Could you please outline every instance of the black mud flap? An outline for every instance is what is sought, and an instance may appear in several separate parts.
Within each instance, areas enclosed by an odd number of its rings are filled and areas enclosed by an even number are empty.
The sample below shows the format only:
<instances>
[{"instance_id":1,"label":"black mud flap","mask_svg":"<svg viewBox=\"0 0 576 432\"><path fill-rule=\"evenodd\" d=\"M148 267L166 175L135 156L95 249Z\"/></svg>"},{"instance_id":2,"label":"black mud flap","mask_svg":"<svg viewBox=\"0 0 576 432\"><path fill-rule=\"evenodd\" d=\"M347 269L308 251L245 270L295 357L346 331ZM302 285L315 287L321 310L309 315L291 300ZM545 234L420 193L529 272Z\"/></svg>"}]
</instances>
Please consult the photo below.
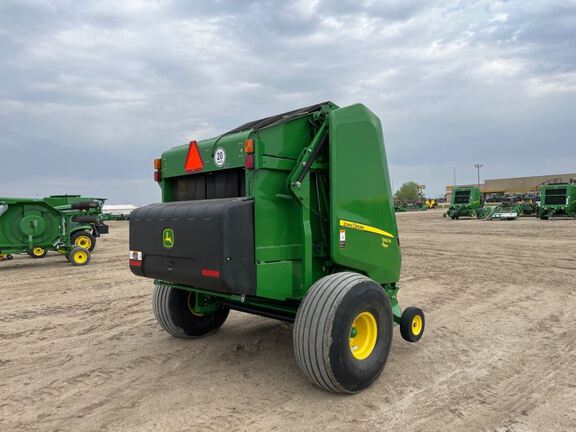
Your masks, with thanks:
<instances>
[{"instance_id":1,"label":"black mud flap","mask_svg":"<svg viewBox=\"0 0 576 432\"><path fill-rule=\"evenodd\" d=\"M155 204L139 208L131 213L129 230L131 255L130 268L134 274L198 288L237 294L256 295L256 276L254 230L253 200L245 198L226 199L183 201Z\"/></svg>"}]
</instances>

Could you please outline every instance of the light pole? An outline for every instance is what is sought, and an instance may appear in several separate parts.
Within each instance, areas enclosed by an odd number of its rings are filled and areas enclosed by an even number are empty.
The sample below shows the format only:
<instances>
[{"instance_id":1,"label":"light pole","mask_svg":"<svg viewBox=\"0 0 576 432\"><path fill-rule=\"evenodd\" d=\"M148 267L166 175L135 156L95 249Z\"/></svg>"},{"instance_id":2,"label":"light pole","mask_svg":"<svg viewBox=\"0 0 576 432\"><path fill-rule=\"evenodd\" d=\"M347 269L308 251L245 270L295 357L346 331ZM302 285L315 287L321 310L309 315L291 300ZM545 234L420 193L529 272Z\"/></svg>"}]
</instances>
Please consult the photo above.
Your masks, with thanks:
<instances>
[{"instance_id":1,"label":"light pole","mask_svg":"<svg viewBox=\"0 0 576 432\"><path fill-rule=\"evenodd\" d=\"M477 169L477 179L478 179L477 183L479 188L480 188L480 168L484 167L483 166L483 164L480 164L478 163L473 166Z\"/></svg>"}]
</instances>

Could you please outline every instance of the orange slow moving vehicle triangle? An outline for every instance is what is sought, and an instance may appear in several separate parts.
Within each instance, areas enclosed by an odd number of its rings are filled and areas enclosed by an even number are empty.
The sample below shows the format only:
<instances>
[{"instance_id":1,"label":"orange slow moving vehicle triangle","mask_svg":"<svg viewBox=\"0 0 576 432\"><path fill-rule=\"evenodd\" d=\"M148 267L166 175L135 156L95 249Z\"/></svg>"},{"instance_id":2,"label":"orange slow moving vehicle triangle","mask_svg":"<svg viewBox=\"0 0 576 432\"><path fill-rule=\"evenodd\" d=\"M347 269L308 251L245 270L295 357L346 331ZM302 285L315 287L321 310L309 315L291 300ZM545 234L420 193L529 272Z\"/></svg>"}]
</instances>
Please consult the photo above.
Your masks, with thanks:
<instances>
[{"instance_id":1,"label":"orange slow moving vehicle triangle","mask_svg":"<svg viewBox=\"0 0 576 432\"><path fill-rule=\"evenodd\" d=\"M188 152L185 164L185 170L188 172L200 171L203 167L203 163L200 154L196 141L191 141L190 143Z\"/></svg>"}]
</instances>

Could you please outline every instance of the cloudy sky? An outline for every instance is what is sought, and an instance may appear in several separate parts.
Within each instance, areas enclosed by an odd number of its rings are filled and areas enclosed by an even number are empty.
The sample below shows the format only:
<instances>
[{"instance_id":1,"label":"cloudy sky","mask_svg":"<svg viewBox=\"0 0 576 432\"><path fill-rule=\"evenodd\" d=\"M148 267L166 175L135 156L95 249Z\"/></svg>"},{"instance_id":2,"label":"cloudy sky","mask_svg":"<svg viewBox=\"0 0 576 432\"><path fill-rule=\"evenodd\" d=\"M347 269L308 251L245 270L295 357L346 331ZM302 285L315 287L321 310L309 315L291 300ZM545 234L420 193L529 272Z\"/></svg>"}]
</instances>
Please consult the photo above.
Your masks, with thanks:
<instances>
[{"instance_id":1,"label":"cloudy sky","mask_svg":"<svg viewBox=\"0 0 576 432\"><path fill-rule=\"evenodd\" d=\"M363 102L382 119L394 187L410 179L426 184L430 195L440 194L452 180L454 167L458 183L475 182L474 162L484 163L482 176L489 178L576 172L576 1L516 1L308 0L300 1L188 0L1 0L0 11L0 196L41 196L52 193L81 193L108 197L112 203L148 203L159 199L159 189L152 179L152 160L167 148L196 139L207 138L254 119L330 99L340 105Z\"/></svg>"}]
</instances>

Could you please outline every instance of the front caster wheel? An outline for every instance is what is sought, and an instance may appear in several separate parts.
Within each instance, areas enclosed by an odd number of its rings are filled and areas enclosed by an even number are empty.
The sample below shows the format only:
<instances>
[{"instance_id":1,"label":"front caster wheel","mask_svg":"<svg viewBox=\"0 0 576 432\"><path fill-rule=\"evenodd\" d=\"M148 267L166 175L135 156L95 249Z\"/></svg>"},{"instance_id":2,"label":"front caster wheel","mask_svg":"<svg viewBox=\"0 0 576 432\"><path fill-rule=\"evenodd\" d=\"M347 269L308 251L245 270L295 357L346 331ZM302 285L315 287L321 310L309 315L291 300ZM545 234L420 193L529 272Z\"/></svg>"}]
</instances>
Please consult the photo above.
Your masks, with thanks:
<instances>
[{"instance_id":1,"label":"front caster wheel","mask_svg":"<svg viewBox=\"0 0 576 432\"><path fill-rule=\"evenodd\" d=\"M417 342L423 335L425 328L425 317L423 312L420 308L414 307L407 307L401 315L400 324L400 331L403 338L409 342Z\"/></svg>"},{"instance_id":2,"label":"front caster wheel","mask_svg":"<svg viewBox=\"0 0 576 432\"><path fill-rule=\"evenodd\" d=\"M393 316L389 299L382 286L362 275L350 272L343 272L326 276L313 284L298 309L293 330L294 349L297 362L302 370L313 383L328 391L343 393L356 393L370 386L380 375L385 365L390 351L392 338Z\"/></svg>"},{"instance_id":3,"label":"front caster wheel","mask_svg":"<svg viewBox=\"0 0 576 432\"><path fill-rule=\"evenodd\" d=\"M194 304L196 296L194 292L184 290L161 284L155 284L153 295L153 311L157 321L166 332L175 337L182 338L199 338L215 332L223 325L229 313L229 308L223 307L214 312L208 314L200 315L193 312Z\"/></svg>"}]
</instances>

